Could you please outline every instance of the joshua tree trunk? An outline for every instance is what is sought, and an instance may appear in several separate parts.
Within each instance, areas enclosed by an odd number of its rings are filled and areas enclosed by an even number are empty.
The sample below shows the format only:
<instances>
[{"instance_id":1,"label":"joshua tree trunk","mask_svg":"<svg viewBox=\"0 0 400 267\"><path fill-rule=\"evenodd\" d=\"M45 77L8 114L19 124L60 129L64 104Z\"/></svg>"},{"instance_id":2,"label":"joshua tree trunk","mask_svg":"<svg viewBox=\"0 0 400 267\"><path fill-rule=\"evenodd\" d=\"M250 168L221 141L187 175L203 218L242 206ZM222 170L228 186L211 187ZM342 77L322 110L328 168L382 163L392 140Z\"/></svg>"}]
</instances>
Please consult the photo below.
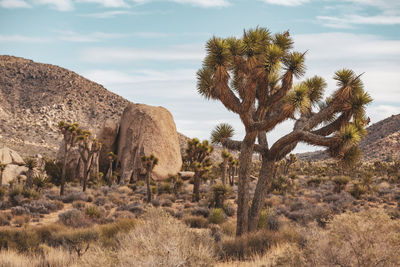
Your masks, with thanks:
<instances>
[{"instance_id":1,"label":"joshua tree trunk","mask_svg":"<svg viewBox=\"0 0 400 267\"><path fill-rule=\"evenodd\" d=\"M113 173L112 169L113 165L113 161L110 160L109 164L109 168L107 173L107 177L108 185L111 186L112 184L112 177Z\"/></svg>"},{"instance_id":2,"label":"joshua tree trunk","mask_svg":"<svg viewBox=\"0 0 400 267\"><path fill-rule=\"evenodd\" d=\"M83 192L87 191L86 190L87 183L89 172L90 174L90 171L88 167L88 161L83 160L84 165L84 169L83 184Z\"/></svg>"},{"instance_id":3,"label":"joshua tree trunk","mask_svg":"<svg viewBox=\"0 0 400 267\"><path fill-rule=\"evenodd\" d=\"M200 199L200 176L198 172L195 172L194 179L194 184L193 197L193 201L198 202Z\"/></svg>"},{"instance_id":4,"label":"joshua tree trunk","mask_svg":"<svg viewBox=\"0 0 400 267\"><path fill-rule=\"evenodd\" d=\"M147 193L147 202L150 203L152 199L152 194L150 186L150 173L151 172L147 171L146 176Z\"/></svg>"},{"instance_id":5,"label":"joshua tree trunk","mask_svg":"<svg viewBox=\"0 0 400 267\"><path fill-rule=\"evenodd\" d=\"M33 170L31 169L29 169L27 174L27 178L26 183L27 188L31 189L33 185L32 178L33 175L32 174Z\"/></svg>"},{"instance_id":6,"label":"joshua tree trunk","mask_svg":"<svg viewBox=\"0 0 400 267\"><path fill-rule=\"evenodd\" d=\"M0 188L3 184L3 170L0 170Z\"/></svg>"},{"instance_id":7,"label":"joshua tree trunk","mask_svg":"<svg viewBox=\"0 0 400 267\"><path fill-rule=\"evenodd\" d=\"M274 162L267 160L264 155L262 158L262 165L260 170L259 177L253 199L248 218L249 218L248 232L251 232L257 230L258 223L261 211L262 210L267 190L270 186L272 182L274 170Z\"/></svg>"},{"instance_id":8,"label":"joshua tree trunk","mask_svg":"<svg viewBox=\"0 0 400 267\"><path fill-rule=\"evenodd\" d=\"M64 153L63 166L61 178L60 193L61 196L64 195L65 187L66 174L67 164L67 160L69 149L68 151L67 145L65 142L64 149Z\"/></svg>"},{"instance_id":9,"label":"joshua tree trunk","mask_svg":"<svg viewBox=\"0 0 400 267\"><path fill-rule=\"evenodd\" d=\"M222 164L221 168L222 172L222 177L221 175L222 180L222 184L225 185L226 183L226 179L227 167L228 159L226 158L224 158Z\"/></svg>"},{"instance_id":10,"label":"joshua tree trunk","mask_svg":"<svg viewBox=\"0 0 400 267\"><path fill-rule=\"evenodd\" d=\"M237 220L237 225L236 236L240 236L248 231L248 216L249 206L248 208L249 200L249 183L250 167L252 160L254 145L257 134L257 132L250 132L246 134L246 135L241 145L240 158L239 156L240 164L239 172L238 191L238 197Z\"/></svg>"}]
</instances>

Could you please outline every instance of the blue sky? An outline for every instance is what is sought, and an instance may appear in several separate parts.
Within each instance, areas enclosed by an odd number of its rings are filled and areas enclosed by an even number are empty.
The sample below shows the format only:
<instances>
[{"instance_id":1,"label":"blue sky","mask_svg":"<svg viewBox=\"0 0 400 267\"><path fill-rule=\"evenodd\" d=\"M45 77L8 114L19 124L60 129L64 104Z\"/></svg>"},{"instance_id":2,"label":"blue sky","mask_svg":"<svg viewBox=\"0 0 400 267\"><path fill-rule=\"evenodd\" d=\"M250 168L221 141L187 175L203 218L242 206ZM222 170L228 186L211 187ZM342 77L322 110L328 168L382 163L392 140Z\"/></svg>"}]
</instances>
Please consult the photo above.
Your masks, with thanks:
<instances>
[{"instance_id":1,"label":"blue sky","mask_svg":"<svg viewBox=\"0 0 400 267\"><path fill-rule=\"evenodd\" d=\"M244 29L258 26L267 27L273 32L281 32L289 29L297 50L308 51L306 59L308 70L306 76L320 75L327 79L330 92L336 87L331 78L335 70L346 67L362 73L366 88L374 98L374 103L367 109L372 122L400 112L400 0L394 0L246 0L70 0L0 0L0 53L28 58L40 62L58 65L72 70L92 80L102 84L108 89L134 102L163 106L169 109L173 115L179 131L191 137L208 138L211 128L220 122L230 122L237 130L236 138L240 139L244 131L237 116L225 110L221 104L204 100L197 94L195 73L200 66L204 55L204 44L213 35L224 37L241 35ZM290 129L290 123L283 123L268 137L272 141ZM299 146L297 151L308 150L307 146Z\"/></svg>"}]
</instances>

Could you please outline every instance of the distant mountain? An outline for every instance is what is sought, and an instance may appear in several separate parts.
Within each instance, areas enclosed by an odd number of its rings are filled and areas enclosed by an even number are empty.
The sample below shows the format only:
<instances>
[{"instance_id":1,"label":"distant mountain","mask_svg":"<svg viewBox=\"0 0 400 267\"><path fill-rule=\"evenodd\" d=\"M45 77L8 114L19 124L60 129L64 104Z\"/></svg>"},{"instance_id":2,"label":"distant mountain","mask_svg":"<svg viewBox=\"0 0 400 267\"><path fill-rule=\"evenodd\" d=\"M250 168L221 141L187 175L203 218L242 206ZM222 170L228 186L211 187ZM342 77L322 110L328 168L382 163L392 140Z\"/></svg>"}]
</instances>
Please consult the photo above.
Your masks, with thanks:
<instances>
[{"instance_id":1,"label":"distant mountain","mask_svg":"<svg viewBox=\"0 0 400 267\"><path fill-rule=\"evenodd\" d=\"M395 159L400 159L400 113L387 118L376 123L367 128L367 134L360 143L360 147L363 153L363 160L366 161L382 160ZM316 151L317 152L303 153L297 155L299 159L312 161L326 159L327 155L326 152Z\"/></svg>"},{"instance_id":2,"label":"distant mountain","mask_svg":"<svg viewBox=\"0 0 400 267\"><path fill-rule=\"evenodd\" d=\"M62 120L77 122L87 129L99 129L107 118L118 120L129 101L107 90L102 86L79 75L74 72L54 65L38 63L27 59L10 56L0 56L0 148L4 145L19 152L23 156L33 155L38 153L50 156L54 156L58 148L61 138L57 128L58 122Z\"/></svg>"}]
</instances>

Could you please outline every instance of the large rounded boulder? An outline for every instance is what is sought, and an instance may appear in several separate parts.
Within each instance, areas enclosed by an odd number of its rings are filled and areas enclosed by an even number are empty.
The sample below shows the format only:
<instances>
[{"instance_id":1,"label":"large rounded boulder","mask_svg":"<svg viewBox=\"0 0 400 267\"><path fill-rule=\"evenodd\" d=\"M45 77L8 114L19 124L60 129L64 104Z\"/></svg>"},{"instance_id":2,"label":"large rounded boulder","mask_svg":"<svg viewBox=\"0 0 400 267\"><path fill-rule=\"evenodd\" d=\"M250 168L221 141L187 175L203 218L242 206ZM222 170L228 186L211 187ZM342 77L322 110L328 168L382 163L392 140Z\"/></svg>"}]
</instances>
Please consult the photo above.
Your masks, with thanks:
<instances>
[{"instance_id":1,"label":"large rounded boulder","mask_svg":"<svg viewBox=\"0 0 400 267\"><path fill-rule=\"evenodd\" d=\"M120 124L120 128L118 140L118 165L120 165L121 182L127 182L138 175L141 164L141 156L154 154L159 160L152 173L153 180L162 180L167 179L169 175L178 173L181 169L182 161L177 131L172 115L168 110L162 107L155 107L142 104L131 104L126 107L123 113Z\"/></svg>"}]
</instances>

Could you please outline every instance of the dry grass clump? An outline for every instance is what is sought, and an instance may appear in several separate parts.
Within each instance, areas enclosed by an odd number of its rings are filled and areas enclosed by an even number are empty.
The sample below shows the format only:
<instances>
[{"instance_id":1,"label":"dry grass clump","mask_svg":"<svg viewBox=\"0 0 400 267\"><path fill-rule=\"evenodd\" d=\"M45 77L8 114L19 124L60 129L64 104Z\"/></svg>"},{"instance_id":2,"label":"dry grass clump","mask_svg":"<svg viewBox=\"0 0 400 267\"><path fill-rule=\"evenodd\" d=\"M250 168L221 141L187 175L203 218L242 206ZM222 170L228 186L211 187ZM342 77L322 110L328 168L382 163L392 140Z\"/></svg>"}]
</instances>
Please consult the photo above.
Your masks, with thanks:
<instances>
[{"instance_id":1,"label":"dry grass clump","mask_svg":"<svg viewBox=\"0 0 400 267\"><path fill-rule=\"evenodd\" d=\"M96 266L108 267L115 266L125 267L132 266L210 266L214 265L213 242L208 230L198 233L190 229L183 223L173 218L163 211L158 209L150 209L141 222L127 219L107 225L103 225L87 229L83 228L75 229L55 225L25 230L11 230L0 235L0 241L7 238L15 243L2 244L11 250L0 250L0 266L23 267L29 266L36 267L50 266L55 267L62 267L71 266L75 267ZM23 241L16 242L15 238L20 238L24 236ZM25 254L16 253L17 249Z\"/></svg>"},{"instance_id":2,"label":"dry grass clump","mask_svg":"<svg viewBox=\"0 0 400 267\"><path fill-rule=\"evenodd\" d=\"M358 213L347 213L336 216L327 226L327 231L320 230L314 231L310 238L308 247L310 264L314 266L362 266L366 267L371 266L400 266L400 255L398 252L400 249L400 221L391 219L384 211L376 209L372 209Z\"/></svg>"},{"instance_id":3,"label":"dry grass clump","mask_svg":"<svg viewBox=\"0 0 400 267\"><path fill-rule=\"evenodd\" d=\"M119 247L118 256L119 266L130 266L134 263L139 266L212 266L213 262L213 243L208 231L200 234L192 231L183 223L173 218L163 211L158 209L150 209L145 216L143 221L132 231L127 234L119 236Z\"/></svg>"}]
</instances>

